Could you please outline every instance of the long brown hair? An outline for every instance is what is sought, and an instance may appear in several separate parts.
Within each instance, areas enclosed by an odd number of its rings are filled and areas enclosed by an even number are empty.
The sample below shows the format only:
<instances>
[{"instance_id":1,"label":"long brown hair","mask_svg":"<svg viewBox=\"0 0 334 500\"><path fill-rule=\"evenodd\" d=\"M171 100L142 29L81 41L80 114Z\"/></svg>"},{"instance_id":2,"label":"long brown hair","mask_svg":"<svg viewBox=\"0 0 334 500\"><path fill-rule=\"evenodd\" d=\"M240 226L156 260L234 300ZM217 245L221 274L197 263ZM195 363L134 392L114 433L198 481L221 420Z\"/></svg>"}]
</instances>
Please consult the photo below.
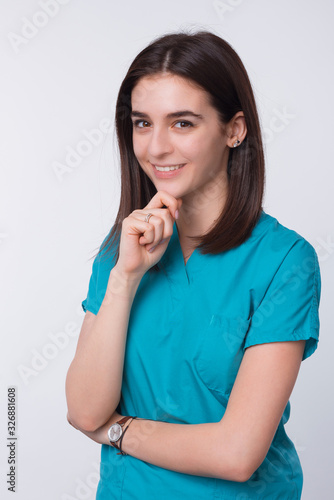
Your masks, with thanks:
<instances>
[{"instance_id":1,"label":"long brown hair","mask_svg":"<svg viewBox=\"0 0 334 500\"><path fill-rule=\"evenodd\" d=\"M132 142L131 94L134 87L142 77L166 72L180 76L198 85L208 93L212 106L217 110L223 124L228 123L237 112L243 111L247 128L247 135L238 148L230 148L227 171L229 184L227 198L222 212L211 230L197 239L199 243L197 247L204 254L216 254L233 248L241 244L249 237L261 214L265 179L264 156L259 120L252 87L245 68L241 60L230 44L211 32L202 30L191 34L181 32L164 35L154 40L135 57L122 83L118 94L115 117L121 167L121 193L119 209L113 226L98 252L108 254L116 242L116 263L119 255L119 243L122 222L134 209L143 209L157 192L155 186L142 169L134 154ZM150 269L160 270L158 263Z\"/></svg>"}]
</instances>

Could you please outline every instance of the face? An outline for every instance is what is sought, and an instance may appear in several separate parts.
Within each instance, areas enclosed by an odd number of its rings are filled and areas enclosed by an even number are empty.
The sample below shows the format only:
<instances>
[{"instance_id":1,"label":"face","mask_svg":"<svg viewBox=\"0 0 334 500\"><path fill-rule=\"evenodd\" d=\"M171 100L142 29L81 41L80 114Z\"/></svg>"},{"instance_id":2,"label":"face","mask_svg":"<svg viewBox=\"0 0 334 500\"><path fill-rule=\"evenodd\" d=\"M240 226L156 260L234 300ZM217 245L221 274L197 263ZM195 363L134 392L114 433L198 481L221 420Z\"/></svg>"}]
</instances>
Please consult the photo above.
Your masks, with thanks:
<instances>
[{"instance_id":1,"label":"face","mask_svg":"<svg viewBox=\"0 0 334 500\"><path fill-rule=\"evenodd\" d=\"M131 117L133 124L133 149L140 166L151 180L157 189L166 191L176 198L182 198L183 204L204 193L207 187L212 194L212 186L225 185L227 176L226 172L229 149L226 145L227 136L224 131L224 127L215 108L211 106L207 93L188 80L178 76L167 73L145 77L141 78L133 90L131 98L132 112ZM165 167L178 167L169 171ZM223 191L219 188L217 194Z\"/></svg>"}]
</instances>

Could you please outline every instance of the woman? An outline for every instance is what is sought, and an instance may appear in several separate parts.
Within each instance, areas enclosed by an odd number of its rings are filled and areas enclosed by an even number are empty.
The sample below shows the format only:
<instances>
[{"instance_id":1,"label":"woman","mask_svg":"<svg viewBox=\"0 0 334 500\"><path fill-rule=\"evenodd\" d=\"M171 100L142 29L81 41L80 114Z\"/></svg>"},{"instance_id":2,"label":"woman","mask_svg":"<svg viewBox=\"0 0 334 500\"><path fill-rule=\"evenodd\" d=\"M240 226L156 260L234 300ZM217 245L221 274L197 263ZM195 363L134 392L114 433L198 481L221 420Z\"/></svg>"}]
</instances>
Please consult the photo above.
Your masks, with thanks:
<instances>
[{"instance_id":1,"label":"woman","mask_svg":"<svg viewBox=\"0 0 334 500\"><path fill-rule=\"evenodd\" d=\"M193 34L179 33L161 36L139 53L131 65L121 85L116 106L116 123L122 170L121 200L115 223L94 261L87 298L82 303L85 315L75 356L68 371L66 383L69 423L103 446L97 499L239 499L300 499L303 480L302 468L295 448L284 429L290 413L289 399L302 362L317 348L319 329L320 272L316 252L308 241L263 211L264 161L259 121L251 85L241 60L228 43L210 32L201 31Z\"/></svg>"}]
</instances>

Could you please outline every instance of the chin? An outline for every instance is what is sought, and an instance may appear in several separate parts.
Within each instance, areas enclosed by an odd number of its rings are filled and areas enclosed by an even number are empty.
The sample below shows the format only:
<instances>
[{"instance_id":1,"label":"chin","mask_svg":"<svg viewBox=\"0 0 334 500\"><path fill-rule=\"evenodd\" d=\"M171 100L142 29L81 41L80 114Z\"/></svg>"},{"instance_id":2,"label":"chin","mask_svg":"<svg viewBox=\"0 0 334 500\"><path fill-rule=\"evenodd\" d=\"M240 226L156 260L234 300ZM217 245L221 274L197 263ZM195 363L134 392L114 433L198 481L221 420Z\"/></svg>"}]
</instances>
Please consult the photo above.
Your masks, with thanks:
<instances>
[{"instance_id":1,"label":"chin","mask_svg":"<svg viewBox=\"0 0 334 500\"><path fill-rule=\"evenodd\" d=\"M184 193L178 190L177 187L174 187L174 189L171 187L160 185L159 186L155 185L157 191L165 191L176 199L182 198L183 195L184 197Z\"/></svg>"}]
</instances>

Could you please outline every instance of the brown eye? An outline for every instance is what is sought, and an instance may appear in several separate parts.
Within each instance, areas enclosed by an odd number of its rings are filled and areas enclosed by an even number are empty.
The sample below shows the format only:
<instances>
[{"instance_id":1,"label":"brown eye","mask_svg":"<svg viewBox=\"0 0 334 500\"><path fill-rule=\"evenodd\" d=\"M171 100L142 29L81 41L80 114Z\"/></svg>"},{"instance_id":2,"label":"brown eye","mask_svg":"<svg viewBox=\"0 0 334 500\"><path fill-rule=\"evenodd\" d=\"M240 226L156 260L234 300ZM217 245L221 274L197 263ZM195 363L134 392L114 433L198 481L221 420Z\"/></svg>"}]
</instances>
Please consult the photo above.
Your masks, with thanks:
<instances>
[{"instance_id":1,"label":"brown eye","mask_svg":"<svg viewBox=\"0 0 334 500\"><path fill-rule=\"evenodd\" d=\"M189 128L193 126L194 125L190 122L186 121L180 121L176 123L176 127L179 124L184 124L181 126L176 128ZM186 126L183 126L184 125Z\"/></svg>"},{"instance_id":2,"label":"brown eye","mask_svg":"<svg viewBox=\"0 0 334 500\"><path fill-rule=\"evenodd\" d=\"M146 128L146 125L144 126L140 126L139 124L148 124L148 122L144 120L137 120L134 122L134 126L138 127L139 128Z\"/></svg>"}]
</instances>

